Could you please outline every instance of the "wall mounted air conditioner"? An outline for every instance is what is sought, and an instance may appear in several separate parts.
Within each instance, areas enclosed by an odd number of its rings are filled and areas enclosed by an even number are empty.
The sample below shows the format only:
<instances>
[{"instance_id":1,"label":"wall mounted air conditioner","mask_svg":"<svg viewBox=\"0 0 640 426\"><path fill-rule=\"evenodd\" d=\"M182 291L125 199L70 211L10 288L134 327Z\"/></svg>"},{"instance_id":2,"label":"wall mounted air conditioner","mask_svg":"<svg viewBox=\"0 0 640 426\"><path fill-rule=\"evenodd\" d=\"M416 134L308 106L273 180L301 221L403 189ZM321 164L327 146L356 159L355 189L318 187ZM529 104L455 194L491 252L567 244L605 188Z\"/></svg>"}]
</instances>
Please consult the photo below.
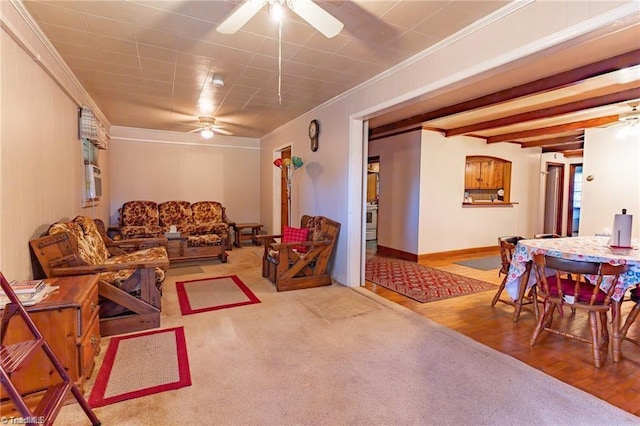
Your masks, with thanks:
<instances>
[{"instance_id":1,"label":"wall mounted air conditioner","mask_svg":"<svg viewBox=\"0 0 640 426\"><path fill-rule=\"evenodd\" d=\"M92 200L101 198L102 193L102 184L101 171L99 167L90 163L85 166L85 199Z\"/></svg>"}]
</instances>

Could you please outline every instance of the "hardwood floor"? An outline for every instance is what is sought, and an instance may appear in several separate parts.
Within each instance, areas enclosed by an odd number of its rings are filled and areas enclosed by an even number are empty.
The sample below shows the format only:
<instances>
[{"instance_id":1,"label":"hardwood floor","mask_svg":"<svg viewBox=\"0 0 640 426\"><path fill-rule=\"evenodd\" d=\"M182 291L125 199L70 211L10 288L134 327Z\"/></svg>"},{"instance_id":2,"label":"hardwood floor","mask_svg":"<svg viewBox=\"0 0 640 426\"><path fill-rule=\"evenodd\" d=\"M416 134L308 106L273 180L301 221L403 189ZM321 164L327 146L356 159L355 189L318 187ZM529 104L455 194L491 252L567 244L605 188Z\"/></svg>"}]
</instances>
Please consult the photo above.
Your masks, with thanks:
<instances>
[{"instance_id":1,"label":"hardwood floor","mask_svg":"<svg viewBox=\"0 0 640 426\"><path fill-rule=\"evenodd\" d=\"M535 319L530 305L524 308L518 323L513 323L513 307L500 302L494 307L489 306L496 291L491 290L429 303L420 303L368 281L364 287L375 293L492 348L509 355L541 371L636 415L640 416L640 347L627 342L622 345L623 360L614 364L610 352L604 366L598 369L593 366L590 345L545 332L533 348L528 343L535 324ZM480 256L458 256L444 260L419 262L425 265L497 284L495 290L503 278L497 276L499 270L482 271L454 264L458 261ZM566 309L565 315L561 318L554 316L554 326L576 330L588 337L588 329L584 314L572 315L570 309ZM640 323L636 322L629 331L628 337L640 338ZM623 320L633 304L627 301L623 306Z\"/></svg>"}]
</instances>

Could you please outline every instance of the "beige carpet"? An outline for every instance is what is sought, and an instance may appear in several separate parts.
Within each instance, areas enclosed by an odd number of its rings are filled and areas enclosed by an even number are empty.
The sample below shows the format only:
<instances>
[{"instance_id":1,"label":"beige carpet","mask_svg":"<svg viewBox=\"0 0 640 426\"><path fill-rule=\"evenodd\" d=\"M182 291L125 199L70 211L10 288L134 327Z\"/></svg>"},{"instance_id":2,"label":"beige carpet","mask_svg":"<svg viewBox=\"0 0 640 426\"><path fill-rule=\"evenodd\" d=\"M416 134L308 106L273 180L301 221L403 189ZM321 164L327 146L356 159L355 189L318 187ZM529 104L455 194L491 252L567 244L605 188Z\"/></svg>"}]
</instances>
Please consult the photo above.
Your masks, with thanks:
<instances>
[{"instance_id":1,"label":"beige carpet","mask_svg":"<svg viewBox=\"0 0 640 426\"><path fill-rule=\"evenodd\" d=\"M482 345L364 290L335 286L279 293L261 276L259 258L249 246L234 251L228 263L203 267L207 274L226 275L237 274L263 303L181 317L172 278L164 287L162 327L184 326L191 370L192 386L97 408L95 412L104 425L169 425L173 424L240 425L517 425L528 423L555 425L639 424L639 418L546 375L510 357ZM89 424L78 405L63 407L56 425ZM140 353L140 362L145 363L144 353Z\"/></svg>"}]
</instances>

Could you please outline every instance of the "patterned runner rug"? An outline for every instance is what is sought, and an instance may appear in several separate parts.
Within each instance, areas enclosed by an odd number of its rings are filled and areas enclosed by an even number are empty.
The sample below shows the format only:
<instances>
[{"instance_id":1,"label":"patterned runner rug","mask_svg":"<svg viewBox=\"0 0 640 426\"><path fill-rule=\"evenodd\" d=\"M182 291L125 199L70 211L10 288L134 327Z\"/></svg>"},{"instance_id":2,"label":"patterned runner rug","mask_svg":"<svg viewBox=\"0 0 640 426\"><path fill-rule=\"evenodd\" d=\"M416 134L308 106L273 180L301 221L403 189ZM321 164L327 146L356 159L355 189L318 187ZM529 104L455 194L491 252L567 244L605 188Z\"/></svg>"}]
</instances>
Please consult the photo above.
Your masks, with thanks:
<instances>
[{"instance_id":1,"label":"patterned runner rug","mask_svg":"<svg viewBox=\"0 0 640 426\"><path fill-rule=\"evenodd\" d=\"M183 326L169 329L155 330L121 337L117 336L111 338L104 359L97 376L88 401L93 408L191 385L190 371Z\"/></svg>"},{"instance_id":2,"label":"patterned runner rug","mask_svg":"<svg viewBox=\"0 0 640 426\"><path fill-rule=\"evenodd\" d=\"M260 301L246 285L235 275L176 282L176 288L182 315L188 315L203 312L247 305L249 304L260 303Z\"/></svg>"},{"instance_id":3,"label":"patterned runner rug","mask_svg":"<svg viewBox=\"0 0 640 426\"><path fill-rule=\"evenodd\" d=\"M413 299L422 303L483 291L497 288L494 284L436 269L416 263L397 259L380 257L369 258L366 263L365 276L367 280Z\"/></svg>"}]
</instances>

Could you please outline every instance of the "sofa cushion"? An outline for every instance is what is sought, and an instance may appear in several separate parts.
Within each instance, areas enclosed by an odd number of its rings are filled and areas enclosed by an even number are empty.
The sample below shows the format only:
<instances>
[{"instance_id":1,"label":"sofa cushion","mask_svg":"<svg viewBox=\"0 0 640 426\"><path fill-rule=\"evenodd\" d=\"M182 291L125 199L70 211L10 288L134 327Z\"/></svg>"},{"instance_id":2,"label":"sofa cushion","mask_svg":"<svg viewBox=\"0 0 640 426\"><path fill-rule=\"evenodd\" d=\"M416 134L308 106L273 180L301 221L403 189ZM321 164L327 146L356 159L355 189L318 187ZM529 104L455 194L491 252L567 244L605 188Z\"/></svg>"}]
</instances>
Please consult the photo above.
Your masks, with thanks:
<instances>
[{"instance_id":1,"label":"sofa cushion","mask_svg":"<svg viewBox=\"0 0 640 426\"><path fill-rule=\"evenodd\" d=\"M171 226L176 226L178 232L191 233L193 232L193 224L191 203L186 201L169 201L158 204L159 224L162 229L162 232L168 232Z\"/></svg>"},{"instance_id":2,"label":"sofa cushion","mask_svg":"<svg viewBox=\"0 0 640 426\"><path fill-rule=\"evenodd\" d=\"M200 201L192 204L191 206L193 214L193 221L195 224L214 223L224 223L223 210L221 203L213 201Z\"/></svg>"},{"instance_id":3,"label":"sofa cushion","mask_svg":"<svg viewBox=\"0 0 640 426\"><path fill-rule=\"evenodd\" d=\"M187 245L191 247L199 247L206 246L221 245L223 241L219 235L213 234L208 234L206 235L193 235L187 237Z\"/></svg>"},{"instance_id":4,"label":"sofa cushion","mask_svg":"<svg viewBox=\"0 0 640 426\"><path fill-rule=\"evenodd\" d=\"M152 201L136 200L125 202L120 210L120 232L123 238L141 238L156 237L162 235L162 229L159 224L158 204Z\"/></svg>"},{"instance_id":5,"label":"sofa cushion","mask_svg":"<svg viewBox=\"0 0 640 426\"><path fill-rule=\"evenodd\" d=\"M192 234L196 235L211 234L217 234L222 238L226 238L228 234L228 229L229 227L227 223L203 222L195 222L192 228Z\"/></svg>"}]
</instances>

